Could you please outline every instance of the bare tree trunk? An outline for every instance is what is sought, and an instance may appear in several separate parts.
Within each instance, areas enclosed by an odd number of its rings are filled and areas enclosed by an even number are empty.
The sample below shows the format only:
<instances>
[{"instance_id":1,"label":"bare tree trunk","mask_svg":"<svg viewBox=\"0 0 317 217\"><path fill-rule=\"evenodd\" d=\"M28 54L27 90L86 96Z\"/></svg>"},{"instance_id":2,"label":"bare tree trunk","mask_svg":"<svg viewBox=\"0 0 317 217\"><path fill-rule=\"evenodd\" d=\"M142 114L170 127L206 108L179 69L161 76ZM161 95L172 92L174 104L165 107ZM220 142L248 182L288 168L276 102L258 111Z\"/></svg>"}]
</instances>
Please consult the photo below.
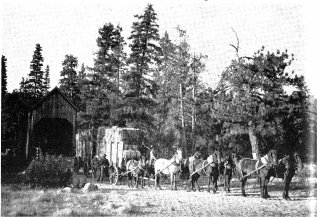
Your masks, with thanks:
<instances>
[{"instance_id":1,"label":"bare tree trunk","mask_svg":"<svg viewBox=\"0 0 317 217\"><path fill-rule=\"evenodd\" d=\"M260 157L259 148L258 139L255 134L255 127L252 121L249 121L249 129L248 127L249 135L249 139L251 144L252 152L253 159L258 159Z\"/></svg>"},{"instance_id":2,"label":"bare tree trunk","mask_svg":"<svg viewBox=\"0 0 317 217\"><path fill-rule=\"evenodd\" d=\"M195 96L196 86L196 77L195 62L196 58L195 60L195 53L194 56L194 65L193 69L194 77L194 83L192 93L193 104L192 113L192 153L194 153L195 149L195 127L196 111L196 100Z\"/></svg>"},{"instance_id":3,"label":"bare tree trunk","mask_svg":"<svg viewBox=\"0 0 317 217\"><path fill-rule=\"evenodd\" d=\"M194 153L195 149L195 106L193 106L192 115L192 153Z\"/></svg>"},{"instance_id":4,"label":"bare tree trunk","mask_svg":"<svg viewBox=\"0 0 317 217\"><path fill-rule=\"evenodd\" d=\"M184 110L183 101L183 97L182 84L180 84L180 106L181 114L182 130L181 141L182 149L186 157L187 150L187 146L185 127Z\"/></svg>"}]
</instances>

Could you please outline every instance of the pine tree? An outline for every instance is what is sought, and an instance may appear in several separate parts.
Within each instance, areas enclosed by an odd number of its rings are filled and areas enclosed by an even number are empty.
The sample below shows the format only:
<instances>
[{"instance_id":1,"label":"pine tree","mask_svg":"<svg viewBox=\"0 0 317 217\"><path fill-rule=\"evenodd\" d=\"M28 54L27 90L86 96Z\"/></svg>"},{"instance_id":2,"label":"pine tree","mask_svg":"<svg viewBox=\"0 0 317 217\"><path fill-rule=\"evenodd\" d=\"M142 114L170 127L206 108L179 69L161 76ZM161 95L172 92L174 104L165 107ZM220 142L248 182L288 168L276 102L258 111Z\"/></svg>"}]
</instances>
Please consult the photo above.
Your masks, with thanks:
<instances>
[{"instance_id":1,"label":"pine tree","mask_svg":"<svg viewBox=\"0 0 317 217\"><path fill-rule=\"evenodd\" d=\"M126 54L123 50L125 44L124 39L121 35L122 29L119 25L115 28L110 22L99 29L99 36L97 39L97 45L99 49L96 53L96 58L94 62L94 66L93 71L100 75L101 79L105 79L103 83L107 83L107 87L110 91L114 92L119 90L120 82L120 72L122 68L125 63L124 62Z\"/></svg>"},{"instance_id":2,"label":"pine tree","mask_svg":"<svg viewBox=\"0 0 317 217\"><path fill-rule=\"evenodd\" d=\"M86 113L81 117L90 123L95 126L104 125L114 125L117 121L114 113L114 109L120 98L121 93L120 88L122 84L121 78L121 74L124 70L125 60L126 55L123 50L125 43L123 37L121 36L122 28L119 26L115 27L110 22L98 30L99 34L97 41L98 50L96 53L96 57L94 60L94 65L92 68L88 68L87 78L83 80L84 87L81 91L81 98L83 102L86 102Z\"/></svg>"},{"instance_id":3,"label":"pine tree","mask_svg":"<svg viewBox=\"0 0 317 217\"><path fill-rule=\"evenodd\" d=\"M174 43L171 41L167 32L165 33L160 42L163 55L160 62L158 70L155 75L155 80L159 86L159 89L157 99L159 103L158 107L162 112L157 114L157 116L161 122L160 126L163 128L169 129L175 136L179 142L183 147L184 153L192 149L194 145L194 132L197 131L195 126L196 116L196 95L202 91L198 76L204 69L203 59L207 58L203 55L195 55L191 56L190 51L190 47L186 38L186 32L178 27L179 38L178 42ZM190 142L187 142L189 135L191 129L192 138Z\"/></svg>"},{"instance_id":4,"label":"pine tree","mask_svg":"<svg viewBox=\"0 0 317 217\"><path fill-rule=\"evenodd\" d=\"M78 107L81 109L79 110L85 112L86 110L86 101L82 99L83 95L82 93L86 90L87 79L86 68L83 62L81 68L78 72L78 80L77 85L79 92L79 100Z\"/></svg>"},{"instance_id":5,"label":"pine tree","mask_svg":"<svg viewBox=\"0 0 317 217\"><path fill-rule=\"evenodd\" d=\"M292 119L294 118L302 124L296 125L301 128L301 132L305 131L308 108L306 101L307 101L308 91L304 87L304 78L289 73L288 68L294 59L293 54L291 57L286 51L281 53L281 51L264 53L264 47L251 57L238 58L238 60L233 60L231 64L223 73L218 88L219 94L217 94L212 112L213 117L220 119L224 122L223 127L225 140L228 142L232 141L238 135L244 134L248 135L254 157L258 157L263 154L271 148L278 148L283 149L292 150L296 149L294 142L285 143L292 133L290 129L295 129L295 125ZM284 90L284 86L292 86L298 90L299 94L288 95ZM297 135L300 140L304 141L304 133ZM296 116L293 111L299 112ZM296 142L303 143L296 139Z\"/></svg>"},{"instance_id":6,"label":"pine tree","mask_svg":"<svg viewBox=\"0 0 317 217\"><path fill-rule=\"evenodd\" d=\"M7 61L6 57L2 55L1 60L1 87L2 85L1 94L1 98L4 99L4 97L7 92Z\"/></svg>"},{"instance_id":7,"label":"pine tree","mask_svg":"<svg viewBox=\"0 0 317 217\"><path fill-rule=\"evenodd\" d=\"M178 95L179 88L175 81L177 78L177 73L175 73L176 45L171 40L168 33L166 31L163 36L160 40L160 46L162 50L162 55L159 63L157 69L154 74L154 81L158 86L158 90L155 98L157 105L155 108L155 113L154 117L155 119L153 133L150 138L151 140L150 142L154 144L160 144L160 148L166 150L163 152L173 152L173 146L178 144L180 137L179 129L180 129L179 123L178 112L179 110L174 108L178 108L179 104Z\"/></svg>"},{"instance_id":8,"label":"pine tree","mask_svg":"<svg viewBox=\"0 0 317 217\"><path fill-rule=\"evenodd\" d=\"M160 27L156 23L156 14L151 3L146 8L143 15L134 15L139 20L133 23L131 35L129 38L133 42L130 45L132 51L128 60L131 69L129 74L125 77L128 82L129 90L129 94L138 97L154 95L156 90L155 85L152 79L147 77L153 76L154 69L155 65L159 62L159 58L161 55L161 49L159 45L159 41L160 39L158 27Z\"/></svg>"},{"instance_id":9,"label":"pine tree","mask_svg":"<svg viewBox=\"0 0 317 217\"><path fill-rule=\"evenodd\" d=\"M78 70L78 78L79 82L77 83L80 83L80 81L86 78L86 69L84 64L83 62L80 70L79 72Z\"/></svg>"},{"instance_id":10,"label":"pine tree","mask_svg":"<svg viewBox=\"0 0 317 217\"><path fill-rule=\"evenodd\" d=\"M142 128L147 130L153 126L153 118L150 114L152 109L155 104L153 98L156 94L157 90L157 86L153 79L153 75L158 62L160 61L161 51L159 44L160 37L159 36L156 14L152 5L148 4L143 15L135 15L137 21L133 23L131 35L128 39L132 40L130 45L131 49L131 53L127 61L129 65L129 71L125 74L124 79L126 82L126 86L124 102L125 106L121 117L125 120L128 125L135 127Z\"/></svg>"},{"instance_id":11,"label":"pine tree","mask_svg":"<svg viewBox=\"0 0 317 217\"><path fill-rule=\"evenodd\" d=\"M62 63L63 68L60 74L62 77L62 79L60 79L60 87L64 92L70 99L74 100L76 96L77 82L77 74L76 69L78 65L78 62L77 57L72 56L74 55L65 55L65 58L63 62Z\"/></svg>"},{"instance_id":12,"label":"pine tree","mask_svg":"<svg viewBox=\"0 0 317 217\"><path fill-rule=\"evenodd\" d=\"M45 71L44 78L44 82L43 82L45 89L45 94L47 94L49 89L50 89L50 70L49 65L47 65Z\"/></svg>"},{"instance_id":13,"label":"pine tree","mask_svg":"<svg viewBox=\"0 0 317 217\"><path fill-rule=\"evenodd\" d=\"M41 52L42 52L42 48L40 44L36 44L36 46L31 63L30 68L31 70L29 74L29 78L27 81L26 87L30 93L31 91L33 96L33 97L37 98L42 97L45 91L45 87L43 83L44 81L44 73L42 70L43 63L44 59Z\"/></svg>"},{"instance_id":14,"label":"pine tree","mask_svg":"<svg viewBox=\"0 0 317 217\"><path fill-rule=\"evenodd\" d=\"M22 81L20 82L20 86L19 91L23 93L27 93L28 90L26 86L27 86L28 80L27 80L23 77L22 76Z\"/></svg>"}]
</instances>

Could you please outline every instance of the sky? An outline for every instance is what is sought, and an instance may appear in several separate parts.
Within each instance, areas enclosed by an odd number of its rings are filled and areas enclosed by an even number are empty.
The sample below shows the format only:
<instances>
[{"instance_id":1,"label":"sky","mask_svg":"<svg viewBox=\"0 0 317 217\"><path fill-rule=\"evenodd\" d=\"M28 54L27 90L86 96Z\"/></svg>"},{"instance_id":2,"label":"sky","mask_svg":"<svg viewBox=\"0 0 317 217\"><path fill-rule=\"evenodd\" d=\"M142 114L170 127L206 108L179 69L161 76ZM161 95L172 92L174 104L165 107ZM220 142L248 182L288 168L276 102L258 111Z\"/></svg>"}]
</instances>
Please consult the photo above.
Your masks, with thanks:
<instances>
[{"instance_id":1,"label":"sky","mask_svg":"<svg viewBox=\"0 0 317 217\"><path fill-rule=\"evenodd\" d=\"M235 58L235 50L228 44L236 44L236 37L231 28L237 32L240 44L239 56L250 56L264 45L268 51L285 50L295 55L295 60L289 70L293 70L297 73L305 76L311 94L317 97L317 73L314 68L317 45L316 41L317 35L314 31L315 27L313 21L317 19L315 4L309 1L258 1L213 1L209 0L181 1L169 1L165 0L149 1L140 0L136 1L106 0L83 1L67 0L44 1L36 0L29 1L11 0L1 0L1 35L0 46L1 54L7 57L8 90L18 89L23 76L27 77L36 43L40 43L43 49L44 64L43 71L46 65L50 65L51 83L52 88L58 85L62 68L62 62L68 53L78 57L79 67L83 63L87 66L93 66L94 54L97 50L96 40L98 36L98 29L107 23L119 24L123 29L123 35L129 44L127 38L130 34L132 23L137 20L133 15L142 14L147 4L151 2L157 14L160 36L167 30L172 40L177 41L178 37L176 27L186 30L192 53L201 53L207 55L206 70L202 75L203 82L214 87L219 80L221 72L229 65L231 60Z\"/></svg>"}]
</instances>

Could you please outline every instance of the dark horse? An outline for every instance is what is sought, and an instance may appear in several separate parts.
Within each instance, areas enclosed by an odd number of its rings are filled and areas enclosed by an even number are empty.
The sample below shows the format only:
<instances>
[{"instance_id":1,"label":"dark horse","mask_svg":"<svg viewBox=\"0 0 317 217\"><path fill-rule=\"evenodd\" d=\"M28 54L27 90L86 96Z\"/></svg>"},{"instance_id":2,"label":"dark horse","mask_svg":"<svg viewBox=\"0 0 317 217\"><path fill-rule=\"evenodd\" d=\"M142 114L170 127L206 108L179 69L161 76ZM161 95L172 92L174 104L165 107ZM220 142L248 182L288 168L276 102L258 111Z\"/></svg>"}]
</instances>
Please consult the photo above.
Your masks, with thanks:
<instances>
[{"instance_id":1,"label":"dark horse","mask_svg":"<svg viewBox=\"0 0 317 217\"><path fill-rule=\"evenodd\" d=\"M281 159L278 162L277 168L276 170L276 174L274 174L274 177L281 178L283 179L283 199L290 200L289 193L289 189L291 181L295 174L296 170L304 168L301 160L297 153L295 152L294 154L286 155Z\"/></svg>"},{"instance_id":2,"label":"dark horse","mask_svg":"<svg viewBox=\"0 0 317 217\"><path fill-rule=\"evenodd\" d=\"M240 179L241 183L242 196L247 196L245 192L245 186L246 182L249 177L255 177L259 178L261 195L262 198L268 198L269 196L267 189L267 187L270 177L275 175L276 171L275 169L277 164L277 155L276 150L270 150L267 154L259 159L260 160L255 159L245 158L241 159L238 164L238 167L241 177Z\"/></svg>"},{"instance_id":3,"label":"dark horse","mask_svg":"<svg viewBox=\"0 0 317 217\"><path fill-rule=\"evenodd\" d=\"M236 158L235 154L230 151L222 151L222 156L221 161L219 165L219 171L220 175L224 178L224 190L228 193L230 193L230 182L232 178L233 171L234 171L236 166L234 162L235 157Z\"/></svg>"},{"instance_id":4,"label":"dark horse","mask_svg":"<svg viewBox=\"0 0 317 217\"><path fill-rule=\"evenodd\" d=\"M200 159L196 158L193 158L191 162L189 164L189 174L190 180L189 178L189 183L191 186L191 190L194 190L195 181L200 192L200 188L198 184L198 180L200 176L204 176L208 177L208 192L210 192L210 185L212 181L213 187L212 189L214 194L215 192L216 194L218 175L219 177L219 171L218 167L221 159L220 158L220 152L216 151L208 157L207 160Z\"/></svg>"}]
</instances>

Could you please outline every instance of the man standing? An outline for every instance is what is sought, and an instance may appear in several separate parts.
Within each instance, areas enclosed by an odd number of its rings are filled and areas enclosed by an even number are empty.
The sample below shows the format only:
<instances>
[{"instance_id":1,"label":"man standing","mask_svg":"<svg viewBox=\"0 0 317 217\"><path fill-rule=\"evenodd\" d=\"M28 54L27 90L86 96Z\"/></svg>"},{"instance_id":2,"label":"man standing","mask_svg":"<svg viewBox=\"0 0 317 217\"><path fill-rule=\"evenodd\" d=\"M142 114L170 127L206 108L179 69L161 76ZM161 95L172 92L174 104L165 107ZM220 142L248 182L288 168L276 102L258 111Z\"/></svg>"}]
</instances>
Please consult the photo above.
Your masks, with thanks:
<instances>
[{"instance_id":1,"label":"man standing","mask_svg":"<svg viewBox=\"0 0 317 217\"><path fill-rule=\"evenodd\" d=\"M108 174L110 164L107 158L105 157L108 155L104 154L103 155L100 160L101 174L100 181L103 181L104 174L107 177L109 177L109 172Z\"/></svg>"}]
</instances>

